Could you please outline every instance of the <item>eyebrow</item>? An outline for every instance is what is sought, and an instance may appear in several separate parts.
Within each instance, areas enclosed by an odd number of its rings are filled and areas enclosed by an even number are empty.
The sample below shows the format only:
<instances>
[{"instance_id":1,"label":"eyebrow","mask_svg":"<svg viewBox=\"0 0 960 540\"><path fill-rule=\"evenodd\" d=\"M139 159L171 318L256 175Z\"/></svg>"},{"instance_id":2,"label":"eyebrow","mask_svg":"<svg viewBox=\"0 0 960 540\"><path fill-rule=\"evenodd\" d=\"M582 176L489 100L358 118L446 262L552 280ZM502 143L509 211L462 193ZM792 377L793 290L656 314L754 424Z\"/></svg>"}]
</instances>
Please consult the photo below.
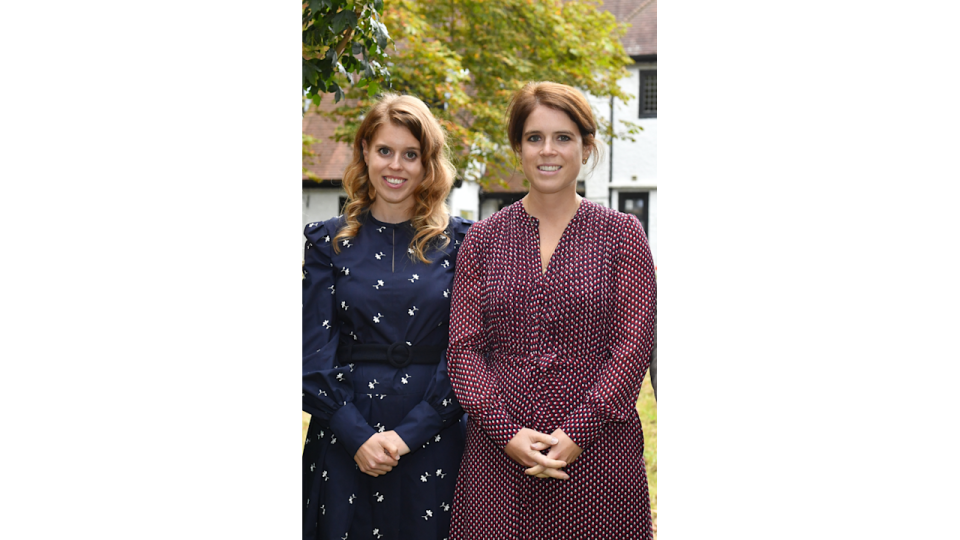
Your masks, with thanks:
<instances>
[{"instance_id":1,"label":"eyebrow","mask_svg":"<svg viewBox=\"0 0 960 540\"><path fill-rule=\"evenodd\" d=\"M375 144L375 148L383 148L394 149L391 146L383 143L381 143L376 145ZM420 151L420 147L418 146L416 147L410 146L403 149L404 150L409 150Z\"/></svg>"},{"instance_id":2,"label":"eyebrow","mask_svg":"<svg viewBox=\"0 0 960 540\"><path fill-rule=\"evenodd\" d=\"M555 131L554 134L561 135L566 135L573 136L574 132L566 130ZM542 134L541 130L531 130L523 133L523 138L533 134Z\"/></svg>"}]
</instances>

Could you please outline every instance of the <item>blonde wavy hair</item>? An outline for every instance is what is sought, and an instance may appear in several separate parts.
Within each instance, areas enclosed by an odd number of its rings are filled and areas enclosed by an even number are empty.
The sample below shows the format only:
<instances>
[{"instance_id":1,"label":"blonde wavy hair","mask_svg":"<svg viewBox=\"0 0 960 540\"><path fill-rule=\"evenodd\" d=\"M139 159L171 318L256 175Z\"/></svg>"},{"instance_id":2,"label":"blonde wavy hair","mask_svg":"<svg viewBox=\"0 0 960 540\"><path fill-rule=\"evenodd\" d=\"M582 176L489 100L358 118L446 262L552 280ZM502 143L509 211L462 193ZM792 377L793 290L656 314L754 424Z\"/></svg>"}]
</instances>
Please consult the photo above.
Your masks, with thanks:
<instances>
[{"instance_id":1,"label":"blonde wavy hair","mask_svg":"<svg viewBox=\"0 0 960 540\"><path fill-rule=\"evenodd\" d=\"M432 241L436 243L436 247L443 250L449 243L449 237L443 234L448 224L449 212L445 201L452 188L456 170L451 162L443 128L421 100L412 96L387 93L366 114L358 130L353 145L353 156L343 175L343 186L348 198L343 210L346 223L335 236L334 250L339 253L340 240L355 237L361 226L360 217L369 210L376 197L376 191L368 176L368 170L363 153L364 140L369 147L379 127L389 121L394 125L408 129L420 144L424 178L413 194L414 200L413 216L410 221L416 232L409 246L420 261L430 263L425 254Z\"/></svg>"}]
</instances>

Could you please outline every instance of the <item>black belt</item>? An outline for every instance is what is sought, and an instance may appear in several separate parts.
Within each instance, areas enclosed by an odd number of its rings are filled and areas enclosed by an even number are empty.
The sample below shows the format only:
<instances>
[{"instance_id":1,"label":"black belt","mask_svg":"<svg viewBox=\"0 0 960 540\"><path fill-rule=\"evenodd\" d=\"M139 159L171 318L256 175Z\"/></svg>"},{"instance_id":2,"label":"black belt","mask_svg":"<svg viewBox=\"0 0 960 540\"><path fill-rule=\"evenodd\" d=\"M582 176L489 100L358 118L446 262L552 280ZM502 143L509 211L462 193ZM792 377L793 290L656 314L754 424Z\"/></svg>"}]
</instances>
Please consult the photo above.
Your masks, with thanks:
<instances>
[{"instance_id":1,"label":"black belt","mask_svg":"<svg viewBox=\"0 0 960 540\"><path fill-rule=\"evenodd\" d=\"M375 362L386 363L398 368L402 368L412 364L438 364L445 347L439 346L410 346L403 342L388 344L355 344L349 341L339 343L337 355L340 364L346 364L356 362Z\"/></svg>"}]
</instances>

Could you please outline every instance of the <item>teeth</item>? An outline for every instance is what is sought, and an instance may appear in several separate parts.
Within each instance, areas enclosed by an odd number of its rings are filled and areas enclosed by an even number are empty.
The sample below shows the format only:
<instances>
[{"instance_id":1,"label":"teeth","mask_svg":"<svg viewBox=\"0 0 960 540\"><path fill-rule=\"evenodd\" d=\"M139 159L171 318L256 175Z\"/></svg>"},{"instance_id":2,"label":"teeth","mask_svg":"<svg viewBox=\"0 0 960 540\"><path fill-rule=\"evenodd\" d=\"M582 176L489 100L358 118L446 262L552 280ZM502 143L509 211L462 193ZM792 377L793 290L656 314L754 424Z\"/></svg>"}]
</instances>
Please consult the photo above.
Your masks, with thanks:
<instances>
[{"instance_id":1,"label":"teeth","mask_svg":"<svg viewBox=\"0 0 960 540\"><path fill-rule=\"evenodd\" d=\"M541 166L540 165L539 170L546 171L555 171L560 169L560 166Z\"/></svg>"},{"instance_id":2,"label":"teeth","mask_svg":"<svg viewBox=\"0 0 960 540\"><path fill-rule=\"evenodd\" d=\"M398 185L403 183L405 179L400 179L385 177L386 182L392 185Z\"/></svg>"}]
</instances>

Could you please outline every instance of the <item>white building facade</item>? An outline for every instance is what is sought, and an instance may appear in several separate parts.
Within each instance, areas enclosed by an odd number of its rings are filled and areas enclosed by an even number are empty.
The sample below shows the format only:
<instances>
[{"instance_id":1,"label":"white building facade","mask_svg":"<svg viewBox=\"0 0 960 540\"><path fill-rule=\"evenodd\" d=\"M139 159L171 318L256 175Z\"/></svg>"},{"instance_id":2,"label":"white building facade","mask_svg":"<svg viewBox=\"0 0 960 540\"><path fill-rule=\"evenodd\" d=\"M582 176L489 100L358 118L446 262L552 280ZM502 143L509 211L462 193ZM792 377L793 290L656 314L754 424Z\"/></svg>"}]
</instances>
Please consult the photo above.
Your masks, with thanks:
<instances>
[{"instance_id":1,"label":"white building facade","mask_svg":"<svg viewBox=\"0 0 960 540\"><path fill-rule=\"evenodd\" d=\"M630 76L620 81L621 89L636 97L629 101L614 99L611 116L611 99L591 99L595 114L613 122L616 127L620 120L627 120L640 126L643 130L633 136L634 140L616 139L611 143L604 144L601 161L585 179L585 198L602 205L636 215L646 231L655 263L657 259L657 126L655 93L656 83L656 64L655 60L636 63L629 68Z\"/></svg>"}]
</instances>

